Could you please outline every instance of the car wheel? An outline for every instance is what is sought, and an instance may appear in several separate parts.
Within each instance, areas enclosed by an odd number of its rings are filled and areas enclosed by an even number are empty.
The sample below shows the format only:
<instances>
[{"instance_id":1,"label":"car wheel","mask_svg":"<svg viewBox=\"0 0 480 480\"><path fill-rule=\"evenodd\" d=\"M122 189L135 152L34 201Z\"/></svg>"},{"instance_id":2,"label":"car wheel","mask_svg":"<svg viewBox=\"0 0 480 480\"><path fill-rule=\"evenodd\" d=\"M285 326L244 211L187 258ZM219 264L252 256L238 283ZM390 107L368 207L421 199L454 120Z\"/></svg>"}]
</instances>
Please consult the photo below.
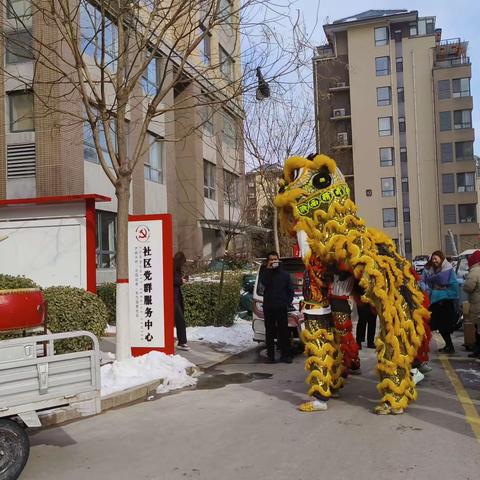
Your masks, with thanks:
<instances>
[{"instance_id":1,"label":"car wheel","mask_svg":"<svg viewBox=\"0 0 480 480\"><path fill-rule=\"evenodd\" d=\"M28 459L30 445L29 438L25 430L17 423L8 419L0 419L0 480L16 480L20 475Z\"/></svg>"}]
</instances>

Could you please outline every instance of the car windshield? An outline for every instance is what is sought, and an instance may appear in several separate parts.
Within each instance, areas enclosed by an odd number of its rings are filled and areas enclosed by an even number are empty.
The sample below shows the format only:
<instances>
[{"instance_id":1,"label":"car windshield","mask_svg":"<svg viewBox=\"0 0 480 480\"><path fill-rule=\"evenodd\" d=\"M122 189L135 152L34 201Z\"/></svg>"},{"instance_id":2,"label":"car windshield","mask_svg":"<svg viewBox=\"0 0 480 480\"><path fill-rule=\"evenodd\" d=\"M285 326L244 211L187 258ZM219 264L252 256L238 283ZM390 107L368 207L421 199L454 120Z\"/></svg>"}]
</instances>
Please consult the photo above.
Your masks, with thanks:
<instances>
[{"instance_id":1,"label":"car windshield","mask_svg":"<svg viewBox=\"0 0 480 480\"><path fill-rule=\"evenodd\" d=\"M415 256L414 261L428 261L428 256L424 255L419 255L421 256Z\"/></svg>"},{"instance_id":2,"label":"car windshield","mask_svg":"<svg viewBox=\"0 0 480 480\"><path fill-rule=\"evenodd\" d=\"M292 285L295 291L295 295L302 295L303 283L303 276L305 267L301 259L280 260L283 270L289 273L291 278ZM257 295L263 296L264 291L264 287L262 283L258 280L257 287ZM262 272L265 267L262 265L260 269L259 274Z\"/></svg>"}]
</instances>

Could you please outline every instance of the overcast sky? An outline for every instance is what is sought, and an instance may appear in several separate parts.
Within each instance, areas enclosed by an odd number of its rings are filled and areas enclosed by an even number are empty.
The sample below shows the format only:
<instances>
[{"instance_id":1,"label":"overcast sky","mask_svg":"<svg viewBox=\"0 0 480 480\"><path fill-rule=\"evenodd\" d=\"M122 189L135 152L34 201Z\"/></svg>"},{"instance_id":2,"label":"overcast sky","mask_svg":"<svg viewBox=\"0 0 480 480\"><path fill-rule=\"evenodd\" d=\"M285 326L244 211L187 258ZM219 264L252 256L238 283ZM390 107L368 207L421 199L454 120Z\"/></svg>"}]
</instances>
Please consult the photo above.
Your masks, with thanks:
<instances>
[{"instance_id":1,"label":"overcast sky","mask_svg":"<svg viewBox=\"0 0 480 480\"><path fill-rule=\"evenodd\" d=\"M474 97L473 123L476 130L475 154L480 155L480 108L476 107L480 101L480 35L479 31L480 17L480 0L366 0L297 0L295 6L303 15L308 31L313 33L312 39L318 46L326 41L323 30L323 24L360 13L372 9L399 9L418 10L420 16L436 16L436 28L442 28L442 39L459 37L463 40L469 41L469 47L468 54L471 60L472 68L471 90Z\"/></svg>"}]
</instances>

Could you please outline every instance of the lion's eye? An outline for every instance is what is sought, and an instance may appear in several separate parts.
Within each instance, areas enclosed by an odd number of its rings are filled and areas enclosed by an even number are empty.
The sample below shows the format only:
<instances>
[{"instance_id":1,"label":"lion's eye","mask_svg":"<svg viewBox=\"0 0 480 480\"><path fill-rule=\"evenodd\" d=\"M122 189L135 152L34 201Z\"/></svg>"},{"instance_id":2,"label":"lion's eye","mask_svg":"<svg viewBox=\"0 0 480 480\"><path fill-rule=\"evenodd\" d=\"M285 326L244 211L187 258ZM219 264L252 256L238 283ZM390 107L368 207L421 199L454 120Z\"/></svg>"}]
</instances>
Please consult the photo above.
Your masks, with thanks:
<instances>
[{"instance_id":1,"label":"lion's eye","mask_svg":"<svg viewBox=\"0 0 480 480\"><path fill-rule=\"evenodd\" d=\"M312 183L315 188L320 189L324 189L330 186L332 182L331 176L329 174L321 173L317 173L312 179Z\"/></svg>"},{"instance_id":2,"label":"lion's eye","mask_svg":"<svg viewBox=\"0 0 480 480\"><path fill-rule=\"evenodd\" d=\"M292 181L294 181L300 177L303 172L303 168L299 168L301 169L294 169L292 173Z\"/></svg>"}]
</instances>

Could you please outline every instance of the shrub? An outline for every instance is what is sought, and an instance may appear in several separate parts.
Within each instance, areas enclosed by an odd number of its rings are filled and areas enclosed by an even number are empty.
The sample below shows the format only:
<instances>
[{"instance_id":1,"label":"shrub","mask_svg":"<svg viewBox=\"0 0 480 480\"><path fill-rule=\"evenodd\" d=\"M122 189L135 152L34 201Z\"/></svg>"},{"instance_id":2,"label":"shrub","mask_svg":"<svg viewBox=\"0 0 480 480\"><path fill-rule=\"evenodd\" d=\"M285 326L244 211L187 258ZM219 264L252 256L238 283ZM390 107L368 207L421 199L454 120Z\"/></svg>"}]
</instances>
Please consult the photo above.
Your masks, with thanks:
<instances>
[{"instance_id":1,"label":"shrub","mask_svg":"<svg viewBox=\"0 0 480 480\"><path fill-rule=\"evenodd\" d=\"M116 324L116 283L105 283L97 286L97 295L102 299L104 303L107 308L108 314L108 322L111 326Z\"/></svg>"},{"instance_id":2,"label":"shrub","mask_svg":"<svg viewBox=\"0 0 480 480\"><path fill-rule=\"evenodd\" d=\"M34 281L30 279L23 276L15 276L3 274L0 274L0 290L14 289L27 288L40 288Z\"/></svg>"},{"instance_id":3,"label":"shrub","mask_svg":"<svg viewBox=\"0 0 480 480\"><path fill-rule=\"evenodd\" d=\"M44 290L45 298L47 302L47 326L53 333L80 330L88 331L99 337L103 335L106 327L109 314L107 308L101 299L96 295L79 288L61 287L50 287ZM61 353L90 349L91 343L87 337L75 339L65 340L55 342L55 348L56 352Z\"/></svg>"},{"instance_id":4,"label":"shrub","mask_svg":"<svg viewBox=\"0 0 480 480\"><path fill-rule=\"evenodd\" d=\"M201 281L189 283L183 286L183 292L185 303L185 318L187 326L206 326L210 325L219 326L231 326L234 321L235 315L238 310L240 295L240 284L238 276L232 276L225 280L221 289L220 284L215 282L203 282Z\"/></svg>"}]
</instances>

